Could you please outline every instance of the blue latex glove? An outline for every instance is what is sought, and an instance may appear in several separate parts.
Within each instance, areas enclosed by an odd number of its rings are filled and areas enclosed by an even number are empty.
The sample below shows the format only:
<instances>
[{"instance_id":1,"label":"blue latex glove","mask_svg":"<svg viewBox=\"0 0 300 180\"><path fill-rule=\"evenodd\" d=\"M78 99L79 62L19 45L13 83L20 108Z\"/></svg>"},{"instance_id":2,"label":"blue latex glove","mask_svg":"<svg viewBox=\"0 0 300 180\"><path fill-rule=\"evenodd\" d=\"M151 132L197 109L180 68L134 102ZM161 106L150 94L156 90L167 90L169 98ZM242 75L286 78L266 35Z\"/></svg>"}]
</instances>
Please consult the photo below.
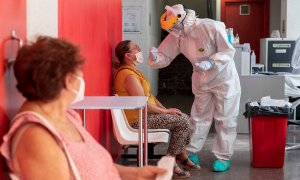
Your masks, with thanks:
<instances>
[{"instance_id":1,"label":"blue latex glove","mask_svg":"<svg viewBox=\"0 0 300 180\"><path fill-rule=\"evenodd\" d=\"M149 58L154 61L158 60L157 59L158 49L154 47L151 47L149 50Z\"/></svg>"},{"instance_id":2,"label":"blue latex glove","mask_svg":"<svg viewBox=\"0 0 300 180\"><path fill-rule=\"evenodd\" d=\"M198 63L195 63L196 66L202 71L206 71L210 69L210 68L214 66L214 61L210 60L204 60Z\"/></svg>"}]
</instances>

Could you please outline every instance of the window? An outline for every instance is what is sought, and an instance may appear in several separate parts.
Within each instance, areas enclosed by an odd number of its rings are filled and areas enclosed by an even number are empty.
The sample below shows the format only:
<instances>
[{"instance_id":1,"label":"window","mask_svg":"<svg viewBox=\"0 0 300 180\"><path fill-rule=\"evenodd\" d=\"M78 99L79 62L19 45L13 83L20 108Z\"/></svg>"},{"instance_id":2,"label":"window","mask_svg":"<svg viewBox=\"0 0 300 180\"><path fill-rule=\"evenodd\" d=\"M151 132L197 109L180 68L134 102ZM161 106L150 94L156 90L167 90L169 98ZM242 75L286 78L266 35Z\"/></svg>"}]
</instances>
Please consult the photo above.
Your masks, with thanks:
<instances>
[{"instance_id":1,"label":"window","mask_svg":"<svg viewBox=\"0 0 300 180\"><path fill-rule=\"evenodd\" d=\"M240 15L250 15L250 5L240 5Z\"/></svg>"}]
</instances>

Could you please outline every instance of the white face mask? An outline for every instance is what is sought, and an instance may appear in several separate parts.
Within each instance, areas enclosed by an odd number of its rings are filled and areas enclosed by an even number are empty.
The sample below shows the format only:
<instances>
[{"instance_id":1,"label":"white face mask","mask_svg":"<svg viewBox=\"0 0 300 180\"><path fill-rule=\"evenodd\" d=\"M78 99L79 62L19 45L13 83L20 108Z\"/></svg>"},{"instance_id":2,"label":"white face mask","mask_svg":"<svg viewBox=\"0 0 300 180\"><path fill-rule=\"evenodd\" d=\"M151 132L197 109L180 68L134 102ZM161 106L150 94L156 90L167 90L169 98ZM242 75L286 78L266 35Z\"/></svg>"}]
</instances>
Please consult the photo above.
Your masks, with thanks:
<instances>
[{"instance_id":1,"label":"white face mask","mask_svg":"<svg viewBox=\"0 0 300 180\"><path fill-rule=\"evenodd\" d=\"M143 55L141 51L135 54L136 58L136 60L134 62L135 66L136 65L143 63Z\"/></svg>"},{"instance_id":2,"label":"white face mask","mask_svg":"<svg viewBox=\"0 0 300 180\"><path fill-rule=\"evenodd\" d=\"M80 101L84 99L85 86L85 82L83 78L78 76L74 76L80 81L80 86L78 91L74 90L71 91L73 92L77 95L76 96L72 103L73 104Z\"/></svg>"}]
</instances>

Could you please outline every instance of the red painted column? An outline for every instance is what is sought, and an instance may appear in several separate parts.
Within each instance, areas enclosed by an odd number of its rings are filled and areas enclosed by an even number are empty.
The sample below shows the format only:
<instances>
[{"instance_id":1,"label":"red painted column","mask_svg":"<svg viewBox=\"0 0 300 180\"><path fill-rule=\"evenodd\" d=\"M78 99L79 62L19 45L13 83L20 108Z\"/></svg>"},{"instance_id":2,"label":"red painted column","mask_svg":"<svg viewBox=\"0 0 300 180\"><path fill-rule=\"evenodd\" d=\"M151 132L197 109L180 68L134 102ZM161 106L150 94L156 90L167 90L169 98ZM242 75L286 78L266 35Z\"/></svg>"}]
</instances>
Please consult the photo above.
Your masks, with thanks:
<instances>
[{"instance_id":1,"label":"red painted column","mask_svg":"<svg viewBox=\"0 0 300 180\"><path fill-rule=\"evenodd\" d=\"M5 74L8 70L4 58L4 45L6 41L10 38L12 29L16 31L17 35L23 39L25 39L26 35L26 1L23 0L19 1L5 1L1 0L0 3L0 61L0 143L2 143L2 139L3 135L7 132L8 128L9 122L7 114L7 104L9 100L9 97L7 97L7 93L6 84L7 79L5 79ZM5 166L4 160L1 155L0 170L0 179L6 179L6 172L7 170Z\"/></svg>"},{"instance_id":2,"label":"red painted column","mask_svg":"<svg viewBox=\"0 0 300 180\"><path fill-rule=\"evenodd\" d=\"M112 72L111 63L113 48L121 39L122 34L121 29L122 13L121 9L122 5L122 0L84 0L59 0L58 7L58 32L59 36L67 39L79 46L82 54L86 60L84 70L84 77L86 84L86 91L85 95L90 96L111 95L111 76ZM109 111L87 111L87 129L92 135L98 141L109 150L116 149L111 147L111 142L112 138L111 131L111 119Z\"/></svg>"}]
</instances>

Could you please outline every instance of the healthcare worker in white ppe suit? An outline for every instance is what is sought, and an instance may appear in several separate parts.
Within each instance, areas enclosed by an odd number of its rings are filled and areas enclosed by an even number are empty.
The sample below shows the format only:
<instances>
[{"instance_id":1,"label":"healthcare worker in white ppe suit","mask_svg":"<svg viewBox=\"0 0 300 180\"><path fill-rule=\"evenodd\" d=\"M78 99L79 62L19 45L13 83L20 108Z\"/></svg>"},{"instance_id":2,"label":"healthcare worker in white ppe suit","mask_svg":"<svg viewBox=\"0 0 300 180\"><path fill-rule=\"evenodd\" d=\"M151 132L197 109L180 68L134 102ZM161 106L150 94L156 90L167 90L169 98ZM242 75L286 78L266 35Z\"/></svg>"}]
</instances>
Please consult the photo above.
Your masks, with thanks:
<instances>
[{"instance_id":1,"label":"healthcare worker in white ppe suit","mask_svg":"<svg viewBox=\"0 0 300 180\"><path fill-rule=\"evenodd\" d=\"M171 7L166 5L166 11L161 17L161 27L170 32L157 49L154 47L150 48L148 63L152 68L162 68L168 66L177 55L181 53L186 56L193 66L192 83L192 90L195 98L191 110L191 114L194 131L187 149L190 159L199 164L198 153L203 147L213 121L215 122L216 135L214 142L212 151L217 159L213 165L213 171L227 171L230 167L230 160L233 152L236 135L237 118L239 110L240 94L241 94L239 78L235 66L233 58L235 50L228 41L224 23L208 19L202 19L196 18L195 11L188 9L184 9L183 5L178 4Z\"/></svg>"}]
</instances>

